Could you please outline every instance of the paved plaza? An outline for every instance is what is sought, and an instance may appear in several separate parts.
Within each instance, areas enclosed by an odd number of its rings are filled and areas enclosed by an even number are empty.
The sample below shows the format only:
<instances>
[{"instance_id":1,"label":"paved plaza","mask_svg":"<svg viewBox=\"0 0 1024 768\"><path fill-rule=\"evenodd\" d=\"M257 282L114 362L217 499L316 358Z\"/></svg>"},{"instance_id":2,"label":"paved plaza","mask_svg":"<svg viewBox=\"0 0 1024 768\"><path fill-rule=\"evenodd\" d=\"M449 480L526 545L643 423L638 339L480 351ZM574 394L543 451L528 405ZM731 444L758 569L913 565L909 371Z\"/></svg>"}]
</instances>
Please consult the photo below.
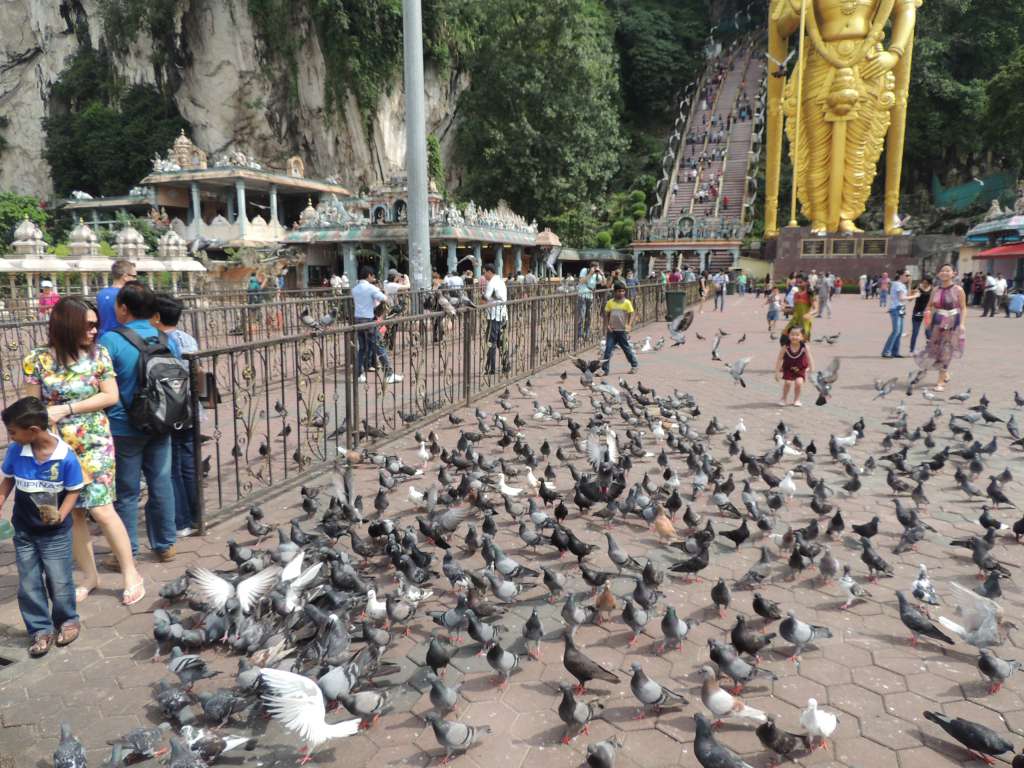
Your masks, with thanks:
<instances>
[{"instance_id":1,"label":"paved plaza","mask_svg":"<svg viewBox=\"0 0 1024 768\"><path fill-rule=\"evenodd\" d=\"M669 573L646 633L633 648L620 609L634 582L625 576L610 581L619 604L609 623L579 627L576 642L587 655L617 672L619 683L593 682L583 700L598 699L604 716L564 747L558 683L574 681L562 665L562 600L550 606L540 579L520 579L530 584L500 619L505 647L522 653L521 628L536 607L546 630L540 661L524 660L503 691L475 642L466 637L447 671L448 685L462 684L456 718L494 731L455 763L483 768L580 766L590 743L617 737L622 743L616 767L696 766L693 713L702 712L698 668L708 661L708 639L727 641L738 614L763 627L751 608L752 591L734 591L732 604L721 619L709 595L719 576L731 584L755 563L762 543L777 556L772 581L759 591L805 621L830 627L833 637L808 647L798 665L787 661L793 647L777 637L762 661L779 679L757 678L741 695L747 704L775 716L779 727L795 732L809 697L841 718L829 750L795 752L798 765L919 768L980 765L921 713L928 709L986 724L1024 750L1024 674L1015 675L994 695L977 670L978 649L958 640L952 647L924 640L915 649L897 611L896 589L909 593L920 562L927 565L942 603L931 615L954 617L949 584L979 585L969 550L949 547L950 538L980 535L981 500L969 501L953 480L956 458L929 480L921 518L934 528L913 552L893 554L900 533L882 461L853 496L840 492L831 501L841 510L847 530L831 544L833 554L872 595L845 611L840 587L823 585L815 567L790 581L787 552L757 531L738 549L721 536L710 547L710 565L692 585ZM749 475L724 440L742 418L746 429L739 444L752 456L773 448L772 433L781 420L804 444L817 444L814 473L836 490L849 478L828 454L829 435L849 435L852 422L864 418L866 437L848 451L859 466L891 451L880 446L897 405L904 404L910 431L936 415L935 449L912 442L907 462L912 467L952 442L950 414L964 414L986 393L992 413L1006 421L1014 412L1014 389L1021 388L1023 323L1016 319L981 319L973 308L967 322L967 355L955 364L947 391L927 398L919 388L908 398L900 388L877 400L874 380L897 375L904 382L914 360L879 359L890 318L875 302L848 295L833 301L834 318L815 321L814 336L839 334L834 344L813 344L817 367L842 359L831 403L815 408L813 391L805 392L803 408L780 408L772 368L779 346L767 336L763 299L728 296L725 311L698 314L684 345L641 354L639 374L624 377L668 397L674 391L693 394L701 411L689 424L703 435L713 417L724 429L702 439L738 485L731 498L741 510L739 483ZM108 739L164 719L151 694L156 681L174 678L163 663L153 663L152 610L167 605L156 592L192 564L232 571L226 541L252 546L243 516L215 525L206 537L181 540L176 561L163 566L146 554L139 559L149 595L132 609L121 607L114 573L80 607L84 628L76 644L30 661L16 602L17 579L11 542L0 543L0 759L0 766L49 766L61 721L67 721L88 750L89 765L100 765L109 755ZM314 765L426 766L444 755L422 715L431 709L423 661L429 636L438 630L426 613L455 604L444 576L432 580L436 595L421 606L407 638L397 633L383 657L401 668L385 679L394 709L368 731L323 745L314 755ZM586 560L593 569L612 570L600 521L576 508L569 469L553 455L559 446L581 472L587 460L570 442L566 424L534 419L533 399L512 387L509 400L526 421L523 437L536 450L547 439L559 492L570 510L565 525L598 550ZM293 765L300 739L256 713L223 731L258 736L256 748L223 756L219 765ZM574 558L543 544L534 553L523 544L496 491L498 531L495 542L526 567L549 567L567 576L582 602L592 603ZM998 447L975 482L981 488L1006 467L1015 477L1003 487L1010 500L1024 505L1024 452L1011 446L1005 423L969 425L981 444L996 436ZM666 545L636 517L616 518L611 531L627 553L663 568L688 556ZM580 406L572 417L585 426L595 407L575 368L566 363L530 378L539 402L564 410L556 389L560 384L577 393ZM639 662L648 676L689 697L689 704L641 719L629 685L631 663ZM1002 582L1005 620L1020 623L1019 571L1024 553L1009 531L999 533L992 553L1015 574ZM882 518L874 546L896 573L871 585L851 523L866 523L874 514ZM756 768L773 761L747 724L728 722L717 737ZM796 498L778 511L775 534L806 525L818 516L810 509L811 491L798 473ZM659 654L661 614L670 605L682 619L699 621L679 649ZM198 693L232 685L238 656L208 647L200 654L221 675L195 684ZM297 491L287 491L262 502L268 523L281 524L304 514ZM735 384L724 365L711 359L711 341L721 329L723 362L750 357L745 389ZM387 513L401 527L417 524L406 486L398 486ZM717 512L706 492L690 505L719 531L735 528L740 521ZM364 570L383 594L396 586L387 556L380 554ZM354 481L372 514L377 468L357 464ZM627 481L661 483L661 469L653 457L635 460ZM445 418L421 428L451 450L460 430ZM483 568L482 556L461 551L465 523L452 538L452 551L466 570ZM1007 642L995 650L1003 659L1023 658L1024 635L1010 629ZM683 455L667 452L688 501L692 478ZM635 330L634 345L667 336L664 323ZM412 438L382 449L418 464ZM437 460L413 484L422 491L437 481ZM628 365L616 351L608 381L615 386ZM477 446L491 460L502 452L492 434ZM490 414L500 413L499 394L473 405ZM1011 525L1020 513L1002 506L992 514ZM443 551L421 540L439 573ZM787 455L772 471L780 476L800 461ZM616 405L611 419L622 440L626 430ZM966 404L945 399L970 387ZM457 413L475 430L472 408ZM644 445L655 455L661 448L649 434ZM327 716L332 723L349 717L343 709ZM679 513L674 524L681 538L686 528ZM185 601L177 601L184 616L192 613ZM336 545L348 551L348 536Z\"/></svg>"}]
</instances>

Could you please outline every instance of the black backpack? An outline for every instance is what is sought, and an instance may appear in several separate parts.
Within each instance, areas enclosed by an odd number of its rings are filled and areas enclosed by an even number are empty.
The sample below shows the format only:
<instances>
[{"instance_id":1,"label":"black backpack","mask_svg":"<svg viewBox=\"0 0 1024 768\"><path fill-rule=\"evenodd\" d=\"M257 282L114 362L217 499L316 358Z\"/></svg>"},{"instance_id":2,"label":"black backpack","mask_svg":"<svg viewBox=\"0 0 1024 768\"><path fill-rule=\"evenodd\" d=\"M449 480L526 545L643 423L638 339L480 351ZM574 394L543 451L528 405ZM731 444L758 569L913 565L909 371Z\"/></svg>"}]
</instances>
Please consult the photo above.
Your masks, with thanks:
<instances>
[{"instance_id":1,"label":"black backpack","mask_svg":"<svg viewBox=\"0 0 1024 768\"><path fill-rule=\"evenodd\" d=\"M122 327L114 330L135 347L139 353L136 391L130 404L122 403L131 424L146 435L157 436L188 428L192 425L193 417L190 390L190 379L188 363L174 356L169 347L166 335L159 331L156 338L144 339L132 329Z\"/></svg>"}]
</instances>

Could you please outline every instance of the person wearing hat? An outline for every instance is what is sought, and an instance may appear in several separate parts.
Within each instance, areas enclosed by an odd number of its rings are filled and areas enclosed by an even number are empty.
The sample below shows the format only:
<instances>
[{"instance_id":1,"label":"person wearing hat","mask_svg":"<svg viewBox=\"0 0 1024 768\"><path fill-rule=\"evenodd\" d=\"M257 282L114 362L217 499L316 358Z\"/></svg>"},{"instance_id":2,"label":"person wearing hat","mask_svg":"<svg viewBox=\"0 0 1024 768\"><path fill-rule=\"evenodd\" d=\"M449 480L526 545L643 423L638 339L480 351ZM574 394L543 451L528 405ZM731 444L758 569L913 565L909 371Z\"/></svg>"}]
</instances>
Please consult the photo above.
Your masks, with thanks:
<instances>
[{"instance_id":1,"label":"person wearing hat","mask_svg":"<svg viewBox=\"0 0 1024 768\"><path fill-rule=\"evenodd\" d=\"M40 283L40 291L38 308L39 318L44 320L48 318L54 306L61 299L54 287L53 283L49 280L42 280Z\"/></svg>"},{"instance_id":2,"label":"person wearing hat","mask_svg":"<svg viewBox=\"0 0 1024 768\"><path fill-rule=\"evenodd\" d=\"M635 316L635 312L632 302L626 296L627 285L623 282L619 281L613 285L613 297L605 303L603 314L606 339L603 357L601 375L607 375L609 371L611 355L617 345L622 349L631 367L629 373L637 373L638 363L629 338Z\"/></svg>"}]
</instances>

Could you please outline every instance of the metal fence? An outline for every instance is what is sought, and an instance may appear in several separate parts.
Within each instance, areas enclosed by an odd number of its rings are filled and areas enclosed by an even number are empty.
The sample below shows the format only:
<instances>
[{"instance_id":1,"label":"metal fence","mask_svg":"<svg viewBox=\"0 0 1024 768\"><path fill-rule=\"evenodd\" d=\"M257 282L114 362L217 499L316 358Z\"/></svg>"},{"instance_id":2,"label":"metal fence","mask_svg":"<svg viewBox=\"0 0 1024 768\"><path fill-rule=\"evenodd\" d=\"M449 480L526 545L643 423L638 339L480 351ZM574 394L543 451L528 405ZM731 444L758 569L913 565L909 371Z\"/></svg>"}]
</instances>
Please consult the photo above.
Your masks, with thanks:
<instances>
[{"instance_id":1,"label":"metal fence","mask_svg":"<svg viewBox=\"0 0 1024 768\"><path fill-rule=\"evenodd\" d=\"M296 479L337 459L338 451L398 436L427 420L469 403L478 397L577 354L604 339L600 313L608 294L599 290L590 306L589 330L582 324L578 296L566 293L510 300L494 372L488 373L486 363L493 338L486 307L462 308L452 317L433 312L398 317L378 323L393 369L403 380L389 384L382 364L360 381L356 374L358 334L372 325L335 327L251 342L189 355L195 405L204 408L195 439L198 493L204 515L231 512L257 499L275 484ZM665 319L665 292L661 283L638 286L634 300L638 325ZM533 404L518 397L516 404L526 417ZM687 287L692 293L687 303L696 301L695 286Z\"/></svg>"}]
</instances>

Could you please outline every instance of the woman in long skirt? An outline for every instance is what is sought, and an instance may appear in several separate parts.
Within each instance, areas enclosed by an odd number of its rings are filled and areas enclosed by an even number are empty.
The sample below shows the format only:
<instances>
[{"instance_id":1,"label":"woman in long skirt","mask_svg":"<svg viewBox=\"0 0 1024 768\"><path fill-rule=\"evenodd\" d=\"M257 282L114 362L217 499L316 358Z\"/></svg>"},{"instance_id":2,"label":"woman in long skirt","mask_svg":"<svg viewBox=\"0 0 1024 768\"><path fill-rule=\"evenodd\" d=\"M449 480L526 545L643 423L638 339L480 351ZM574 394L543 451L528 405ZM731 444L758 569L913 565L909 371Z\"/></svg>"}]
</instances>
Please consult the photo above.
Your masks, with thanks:
<instances>
[{"instance_id":1,"label":"woman in long skirt","mask_svg":"<svg viewBox=\"0 0 1024 768\"><path fill-rule=\"evenodd\" d=\"M962 287L954 283L955 272L951 264L942 265L937 275L940 285L932 291L931 298L925 312L924 326L931 329L931 335L925 347L916 356L918 365L923 369L936 368L939 372L935 389L942 392L949 379L949 366L953 359L962 357L965 349L966 330L965 326L967 302L966 294Z\"/></svg>"}]
</instances>

